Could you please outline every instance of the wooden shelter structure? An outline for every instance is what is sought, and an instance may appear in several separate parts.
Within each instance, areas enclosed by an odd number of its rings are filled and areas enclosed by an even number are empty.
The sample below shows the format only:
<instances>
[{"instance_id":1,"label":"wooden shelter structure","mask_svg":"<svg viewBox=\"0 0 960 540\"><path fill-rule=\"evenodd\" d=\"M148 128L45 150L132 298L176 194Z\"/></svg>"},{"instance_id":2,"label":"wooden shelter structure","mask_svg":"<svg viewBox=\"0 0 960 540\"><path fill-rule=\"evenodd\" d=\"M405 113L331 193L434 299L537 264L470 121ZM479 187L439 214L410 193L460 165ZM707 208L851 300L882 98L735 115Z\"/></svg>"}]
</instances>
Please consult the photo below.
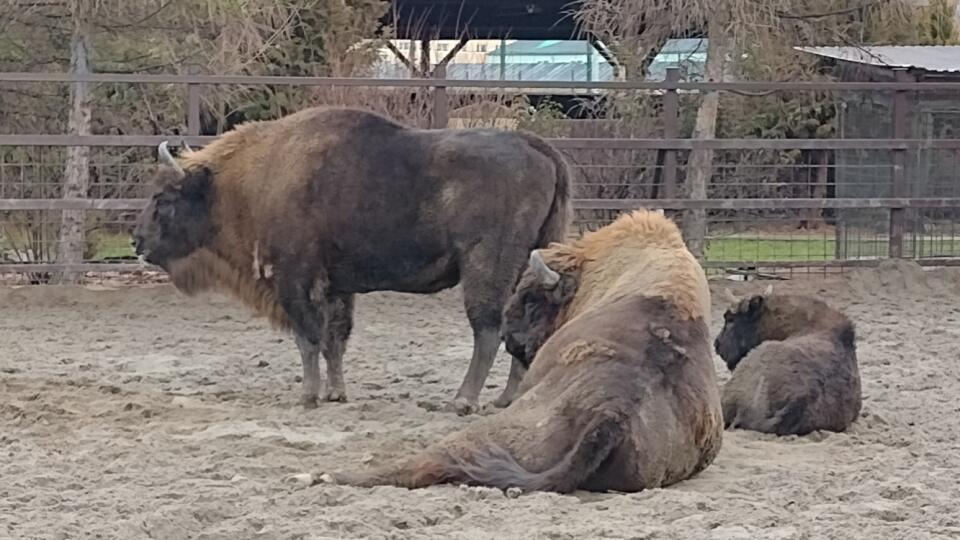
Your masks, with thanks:
<instances>
[{"instance_id":1,"label":"wooden shelter structure","mask_svg":"<svg viewBox=\"0 0 960 540\"><path fill-rule=\"evenodd\" d=\"M577 26L574 14L581 0L392 0L390 9L381 22L393 28L398 39L490 39L501 38L543 40L549 39L566 40L584 38Z\"/></svg>"},{"instance_id":2,"label":"wooden shelter structure","mask_svg":"<svg viewBox=\"0 0 960 540\"><path fill-rule=\"evenodd\" d=\"M837 198L899 197L955 197L960 195L959 153L954 149L940 149L931 145L911 151L895 151L860 149L836 149L835 194ZM841 139L911 139L931 141L959 138L960 132L960 95L955 90L931 89L917 92L845 93L838 100L839 134ZM892 82L928 84L960 81L960 46L851 46L847 47L795 47L800 51L815 55L842 82ZM905 230L915 256L927 256L935 250L927 246L935 234L945 241L956 242L957 210L932 210L894 211L894 228ZM856 234L882 234L888 224L882 209L847 209L838 211L838 256L845 258L849 255L844 248L850 242L840 236L840 231L861 230Z\"/></svg>"},{"instance_id":3,"label":"wooden shelter structure","mask_svg":"<svg viewBox=\"0 0 960 540\"><path fill-rule=\"evenodd\" d=\"M443 75L446 66L470 39L564 40L587 39L604 59L618 70L618 65L611 52L593 36L582 31L577 22L575 14L581 0L421 0L393 0L387 13L381 21L382 25L392 27L396 38L421 41L421 50L429 51L431 40L458 40L459 44L451 49L435 66L429 66L429 54L422 54L419 65L392 44L387 45L391 52L417 76L426 77Z\"/></svg>"}]
</instances>

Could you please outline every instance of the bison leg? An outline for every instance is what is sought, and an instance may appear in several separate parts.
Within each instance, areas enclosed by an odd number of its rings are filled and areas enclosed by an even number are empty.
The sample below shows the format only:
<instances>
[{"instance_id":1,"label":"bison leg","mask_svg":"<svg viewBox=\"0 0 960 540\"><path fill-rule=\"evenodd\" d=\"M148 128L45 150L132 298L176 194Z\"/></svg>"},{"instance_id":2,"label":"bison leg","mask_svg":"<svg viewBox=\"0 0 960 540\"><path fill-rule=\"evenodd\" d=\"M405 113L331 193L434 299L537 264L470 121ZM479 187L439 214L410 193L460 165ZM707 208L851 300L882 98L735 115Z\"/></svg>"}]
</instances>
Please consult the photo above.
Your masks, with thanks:
<instances>
[{"instance_id":1,"label":"bison leg","mask_svg":"<svg viewBox=\"0 0 960 540\"><path fill-rule=\"evenodd\" d=\"M462 415L472 414L478 410L479 396L493 363L500 341L499 330L487 328L474 329L474 352L466 375L453 401L446 406L445 410Z\"/></svg>"},{"instance_id":2,"label":"bison leg","mask_svg":"<svg viewBox=\"0 0 960 540\"><path fill-rule=\"evenodd\" d=\"M316 408L322 381L319 365L319 355L325 330L325 310L319 308L311 299L312 283L303 281L303 276L285 272L278 274L278 298L292 324L303 366L303 405L308 408Z\"/></svg>"},{"instance_id":3,"label":"bison leg","mask_svg":"<svg viewBox=\"0 0 960 540\"><path fill-rule=\"evenodd\" d=\"M502 311L507 299L518 280L518 276L525 263L528 251L515 249L499 243L474 247L461 257L462 271L462 284L466 314L473 330L474 344L472 359L466 375L453 401L447 406L447 410L461 415L473 413L478 409L479 396L496 356L501 340Z\"/></svg>"},{"instance_id":4,"label":"bison leg","mask_svg":"<svg viewBox=\"0 0 960 540\"><path fill-rule=\"evenodd\" d=\"M372 487L380 485L390 485L412 489L416 489L449 482L454 482L467 479L466 475L458 474L455 463L449 460L427 452L414 458L402 460L369 471L350 471L330 472L313 475L313 484L329 484L348 485L358 487Z\"/></svg>"},{"instance_id":5,"label":"bison leg","mask_svg":"<svg viewBox=\"0 0 960 540\"><path fill-rule=\"evenodd\" d=\"M347 398L343 373L342 362L348 340L352 330L354 299L353 294L328 298L326 302L327 321L325 336L322 347L327 369L327 382L325 397L327 401L335 401L346 402Z\"/></svg>"},{"instance_id":6,"label":"bison leg","mask_svg":"<svg viewBox=\"0 0 960 540\"><path fill-rule=\"evenodd\" d=\"M485 279L472 279L468 277L463 280L464 299L468 318L473 330L474 346L470 365L463 381L453 401L447 405L446 410L461 415L470 414L478 410L479 396L483 388L501 342L500 331L502 317L501 312L504 301L490 301L492 300L505 300L508 293L508 287L499 287Z\"/></svg>"},{"instance_id":7,"label":"bison leg","mask_svg":"<svg viewBox=\"0 0 960 540\"><path fill-rule=\"evenodd\" d=\"M504 408L510 405L516 397L517 391L524 375L526 370L522 364L514 358L511 362L511 367L506 385L502 393L493 403L494 407Z\"/></svg>"},{"instance_id":8,"label":"bison leg","mask_svg":"<svg viewBox=\"0 0 960 540\"><path fill-rule=\"evenodd\" d=\"M322 382L319 363L320 345L312 343L307 339L296 333L295 338L296 343L301 355L301 359L303 367L303 391L302 402L304 407L309 408L316 408L319 400L319 393Z\"/></svg>"}]
</instances>

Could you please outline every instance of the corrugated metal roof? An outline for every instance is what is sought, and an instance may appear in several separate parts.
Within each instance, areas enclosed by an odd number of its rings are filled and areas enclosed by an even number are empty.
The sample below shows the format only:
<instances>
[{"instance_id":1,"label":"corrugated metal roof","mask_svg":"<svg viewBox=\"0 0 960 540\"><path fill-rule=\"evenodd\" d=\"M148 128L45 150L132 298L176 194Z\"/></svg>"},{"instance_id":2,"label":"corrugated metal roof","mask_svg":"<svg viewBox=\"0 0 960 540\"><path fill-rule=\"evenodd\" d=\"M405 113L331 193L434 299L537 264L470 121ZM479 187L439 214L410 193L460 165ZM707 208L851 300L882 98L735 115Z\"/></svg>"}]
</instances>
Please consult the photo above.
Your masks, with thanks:
<instances>
[{"instance_id":1,"label":"corrugated metal roof","mask_svg":"<svg viewBox=\"0 0 960 540\"><path fill-rule=\"evenodd\" d=\"M861 47L796 47L794 49L819 56L851 62L883 67L896 67L920 69L932 72L941 72L960 73L960 46L865 46Z\"/></svg>"}]
</instances>

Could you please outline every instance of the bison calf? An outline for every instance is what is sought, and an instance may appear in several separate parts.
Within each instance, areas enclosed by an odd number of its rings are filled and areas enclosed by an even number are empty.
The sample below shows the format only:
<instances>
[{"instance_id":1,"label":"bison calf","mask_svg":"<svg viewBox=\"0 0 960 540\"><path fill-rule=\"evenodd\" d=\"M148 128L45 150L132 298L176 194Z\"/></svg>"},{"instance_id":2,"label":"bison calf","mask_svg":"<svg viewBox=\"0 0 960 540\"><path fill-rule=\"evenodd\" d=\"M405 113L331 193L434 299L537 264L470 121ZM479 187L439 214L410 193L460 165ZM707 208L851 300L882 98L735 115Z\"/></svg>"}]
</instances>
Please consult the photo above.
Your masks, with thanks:
<instances>
[{"instance_id":1,"label":"bison calf","mask_svg":"<svg viewBox=\"0 0 960 540\"><path fill-rule=\"evenodd\" d=\"M726 427L741 428L780 435L803 435L816 430L843 431L857 418L861 407L861 390L853 325L844 315L821 301L803 296L766 294L751 297L738 302L724 313L725 325L715 341L715 349L732 372L732 377L723 390L722 401Z\"/></svg>"}]
</instances>

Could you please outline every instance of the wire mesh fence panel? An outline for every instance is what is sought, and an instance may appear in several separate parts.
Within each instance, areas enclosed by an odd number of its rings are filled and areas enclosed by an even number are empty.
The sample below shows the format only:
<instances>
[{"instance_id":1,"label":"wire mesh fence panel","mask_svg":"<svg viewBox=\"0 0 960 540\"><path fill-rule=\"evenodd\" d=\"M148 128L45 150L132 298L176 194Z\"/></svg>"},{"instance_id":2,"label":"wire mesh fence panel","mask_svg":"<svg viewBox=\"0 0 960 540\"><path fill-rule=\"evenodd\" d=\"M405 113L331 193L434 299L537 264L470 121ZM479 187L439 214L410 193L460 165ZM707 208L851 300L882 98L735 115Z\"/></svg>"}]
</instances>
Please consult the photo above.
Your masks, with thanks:
<instances>
[{"instance_id":1,"label":"wire mesh fence panel","mask_svg":"<svg viewBox=\"0 0 960 540\"><path fill-rule=\"evenodd\" d=\"M274 119L311 105L361 106L417 127L493 127L533 131L553 142L567 157L573 170L573 196L578 203L571 236L607 225L623 211L638 207L663 207L681 225L705 210L707 218L703 263L712 272L798 275L872 264L894 253L933 264L949 258L960 259L956 230L960 207L947 199L960 197L960 104L955 102L960 83L816 83L688 82L546 83L527 81L388 80L279 77L156 76L92 74L91 136L39 135L65 133L71 79L60 74L0 74L0 98L17 106L2 112L5 126L0 126L0 276L19 283L54 283L63 263L91 279L162 279L156 270L137 265L127 237L140 205L151 190L148 180L156 161L156 144L163 139L201 144L245 121ZM716 139L690 139L699 103L707 90L723 91L722 111ZM66 200L63 185L72 146L90 146L84 194ZM82 215L83 257L61 255L63 245L78 246L61 239L61 223ZM695 176L689 164L698 151L710 153L709 168L699 167ZM690 191L706 177L706 200L690 200Z\"/></svg>"}]
</instances>

